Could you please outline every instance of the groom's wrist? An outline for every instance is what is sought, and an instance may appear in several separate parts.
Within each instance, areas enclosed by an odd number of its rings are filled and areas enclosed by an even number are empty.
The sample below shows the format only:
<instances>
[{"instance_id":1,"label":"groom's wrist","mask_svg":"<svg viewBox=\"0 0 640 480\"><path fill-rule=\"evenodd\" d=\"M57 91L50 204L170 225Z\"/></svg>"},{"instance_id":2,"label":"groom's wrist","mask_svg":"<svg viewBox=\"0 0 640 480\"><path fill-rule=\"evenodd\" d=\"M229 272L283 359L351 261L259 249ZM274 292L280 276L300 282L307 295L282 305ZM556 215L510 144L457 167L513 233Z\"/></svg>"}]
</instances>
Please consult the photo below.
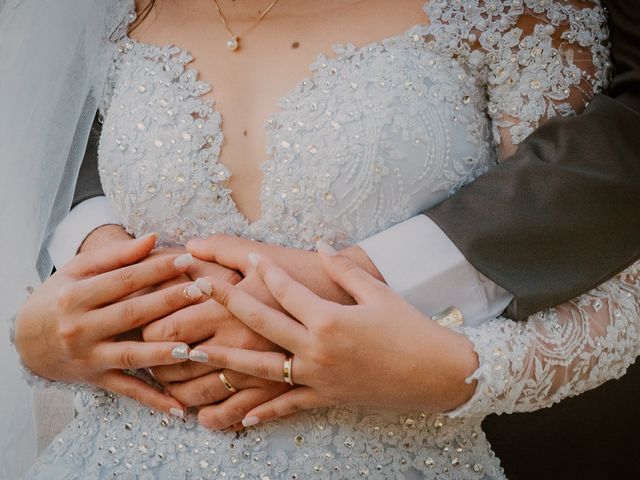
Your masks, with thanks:
<instances>
[{"instance_id":1,"label":"groom's wrist","mask_svg":"<svg viewBox=\"0 0 640 480\"><path fill-rule=\"evenodd\" d=\"M115 241L128 240L134 238L120 225L112 224L109 224L98 227L89 233L80 246L77 253L80 253L99 249L109 245Z\"/></svg>"}]
</instances>

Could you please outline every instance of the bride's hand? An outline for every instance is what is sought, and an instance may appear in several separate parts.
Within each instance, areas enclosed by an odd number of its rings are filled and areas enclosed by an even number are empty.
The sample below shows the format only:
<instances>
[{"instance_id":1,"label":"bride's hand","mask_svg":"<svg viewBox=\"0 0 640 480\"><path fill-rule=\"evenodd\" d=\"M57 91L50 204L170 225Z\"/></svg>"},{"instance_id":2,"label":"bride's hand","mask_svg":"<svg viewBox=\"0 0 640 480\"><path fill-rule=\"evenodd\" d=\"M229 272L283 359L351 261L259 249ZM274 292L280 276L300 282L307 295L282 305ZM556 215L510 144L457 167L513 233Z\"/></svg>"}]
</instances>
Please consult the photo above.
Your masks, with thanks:
<instances>
[{"instance_id":1,"label":"bride's hand","mask_svg":"<svg viewBox=\"0 0 640 480\"><path fill-rule=\"evenodd\" d=\"M292 378L298 387L248 412L243 422L245 426L268 421L302 410L346 404L363 405L442 412L450 410L464 403L474 392L475 382L468 384L464 381L477 369L477 358L469 341L462 335L439 325L420 313L394 293L343 256L320 254L323 264L330 277L357 301L357 305L343 306L320 298L266 258L252 255L259 274L272 294L291 316L267 306L236 287L220 282L213 282L214 297L248 326L293 354ZM287 355L279 352L259 352L234 348L199 346L191 351L191 357L219 368L225 368L275 381L283 381L283 368Z\"/></svg>"},{"instance_id":2,"label":"bride's hand","mask_svg":"<svg viewBox=\"0 0 640 480\"><path fill-rule=\"evenodd\" d=\"M238 283L243 277L237 271L214 263L194 258L194 262L184 274L158 285L149 288L136 294L148 293L152 291L159 290L176 284L180 282L195 280L200 277L208 276L222 280L232 284ZM79 250L81 252L88 252L106 247L116 242L129 240L133 239L121 225L107 224L97 228L87 235ZM184 247L160 247L151 251L150 253L143 261L149 261L163 255L179 255L187 252Z\"/></svg>"},{"instance_id":3,"label":"bride's hand","mask_svg":"<svg viewBox=\"0 0 640 480\"><path fill-rule=\"evenodd\" d=\"M246 412L286 391L288 386L231 371L224 372L231 383L240 393L232 395L226 390L218 377L219 373L215 368L201 364L188 362L176 365L154 368L153 373L157 380L167 385L167 390L186 406L200 406L199 421L209 428L224 429L240 422ZM243 273L245 277L237 286L246 293L273 307L279 307L247 260L248 252L257 250L273 259L290 272L296 272L297 278L323 297L343 303L352 304L353 300L340 286L334 283L321 266L318 256L313 252L265 244L232 236L218 234L205 239L191 240L187 247L196 256L197 262L220 264ZM198 342L202 345L216 345L257 350L278 350L276 346L246 327L224 308L214 302L206 302L177 312L144 328L144 339L153 341L168 340L181 341L191 344ZM367 266L368 257L363 253L358 257L358 249L350 249L355 257ZM201 271L203 277L220 280L205 271ZM368 261L368 267L377 273L372 263Z\"/></svg>"},{"instance_id":4,"label":"bride's hand","mask_svg":"<svg viewBox=\"0 0 640 480\"><path fill-rule=\"evenodd\" d=\"M251 267L247 256L251 251L269 258L272 262L280 267L296 280L321 297L342 304L353 304L353 300L349 294L329 276L322 266L318 256L315 252L263 243L224 234L217 234L206 238L190 240L187 244L187 250L197 258L216 263L239 271L246 276ZM364 251L357 246L352 246L340 251L341 255L347 257L370 274L379 280L383 280L381 275Z\"/></svg>"},{"instance_id":5,"label":"bride's hand","mask_svg":"<svg viewBox=\"0 0 640 480\"><path fill-rule=\"evenodd\" d=\"M206 427L218 430L225 429L241 423L246 412L258 405L277 397L288 389L287 385L231 371L225 370L224 374L233 387L237 389L237 393L232 394L225 387L219 377L219 371L211 366L193 362L186 362L179 364L153 368L154 378L166 385L168 392L187 407L200 406L198 421ZM157 341L168 339L211 346L216 345L264 351L278 350L277 346L247 327L233 316L227 309L210 299L210 301L188 307L153 323L145 328L143 334L145 339ZM278 305L254 270L236 286L264 303L274 306ZM205 291L210 291L212 281L220 281L218 277L201 277L197 284Z\"/></svg>"},{"instance_id":6,"label":"bride's hand","mask_svg":"<svg viewBox=\"0 0 640 480\"><path fill-rule=\"evenodd\" d=\"M146 262L140 262L147 257L155 243L155 235L135 240L120 241L105 249L79 254L37 289L25 303L16 320L16 346L25 364L33 373L48 379L73 383L88 383L133 398L154 408L173 414L183 413L183 406L176 400L132 376L125 374L123 370L177 363L184 360L175 358L170 352L176 347L186 348L184 344L176 342L149 343L130 341L115 341L116 337L169 314L194 302L182 293L186 284L178 285L156 292L132 298L126 298L137 291L182 275L193 262L189 255L168 255ZM194 296L202 293L191 287Z\"/></svg>"}]
</instances>

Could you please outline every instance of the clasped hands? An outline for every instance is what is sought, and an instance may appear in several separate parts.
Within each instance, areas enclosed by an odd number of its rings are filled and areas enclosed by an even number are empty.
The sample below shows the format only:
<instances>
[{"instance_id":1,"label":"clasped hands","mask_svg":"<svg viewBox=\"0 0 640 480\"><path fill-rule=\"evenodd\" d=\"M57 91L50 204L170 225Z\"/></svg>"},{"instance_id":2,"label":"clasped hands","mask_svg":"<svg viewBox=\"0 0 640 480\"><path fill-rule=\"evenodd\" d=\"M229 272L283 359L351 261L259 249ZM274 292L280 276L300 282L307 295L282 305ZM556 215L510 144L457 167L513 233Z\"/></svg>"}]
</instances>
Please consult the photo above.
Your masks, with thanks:
<instances>
[{"instance_id":1,"label":"clasped hands","mask_svg":"<svg viewBox=\"0 0 640 480\"><path fill-rule=\"evenodd\" d=\"M343 255L324 255L258 243L218 234L211 238L189 242L188 248L199 260L170 250L153 252L152 237L129 241L100 254L80 254L34 293L18 317L16 343L25 363L38 375L56 380L91 383L179 416L184 414L184 407L199 406L198 420L205 426L217 429L237 429L287 415L301 409L342 404L362 404L446 411L464 402L475 389L463 380L476 369L477 359L467 338L430 321ZM166 395L136 378L122 373L122 369L149 368L154 377L165 386ZM287 351L294 353L294 380L300 387L292 389L282 381L282 363ZM123 338L123 333L141 329L144 342ZM230 393L218 376L220 368L238 393ZM54 306L45 304L54 293L58 296ZM203 296L182 294L186 288ZM185 360L192 344L191 360ZM195 283L189 280L204 277Z\"/></svg>"}]
</instances>

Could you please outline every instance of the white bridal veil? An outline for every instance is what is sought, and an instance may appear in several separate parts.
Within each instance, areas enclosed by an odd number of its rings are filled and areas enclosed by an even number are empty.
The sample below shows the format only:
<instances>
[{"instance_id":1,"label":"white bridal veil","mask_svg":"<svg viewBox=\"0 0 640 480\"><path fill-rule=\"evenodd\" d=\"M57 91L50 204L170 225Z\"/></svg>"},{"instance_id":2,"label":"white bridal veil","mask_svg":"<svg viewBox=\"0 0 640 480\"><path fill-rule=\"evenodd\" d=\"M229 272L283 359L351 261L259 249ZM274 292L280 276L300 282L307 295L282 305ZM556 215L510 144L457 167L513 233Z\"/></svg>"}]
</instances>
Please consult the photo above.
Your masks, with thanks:
<instances>
[{"instance_id":1,"label":"white bridal veil","mask_svg":"<svg viewBox=\"0 0 640 480\"><path fill-rule=\"evenodd\" d=\"M25 298L25 286L37 284L51 272L51 261L42 247L51 231L69 210L78 171L92 122L102 90L108 61L108 40L124 17L123 0L0 0L0 311L2 322L0 333L0 479L17 479L35 456L35 431L31 394L20 378L18 358L9 342L9 319Z\"/></svg>"}]
</instances>

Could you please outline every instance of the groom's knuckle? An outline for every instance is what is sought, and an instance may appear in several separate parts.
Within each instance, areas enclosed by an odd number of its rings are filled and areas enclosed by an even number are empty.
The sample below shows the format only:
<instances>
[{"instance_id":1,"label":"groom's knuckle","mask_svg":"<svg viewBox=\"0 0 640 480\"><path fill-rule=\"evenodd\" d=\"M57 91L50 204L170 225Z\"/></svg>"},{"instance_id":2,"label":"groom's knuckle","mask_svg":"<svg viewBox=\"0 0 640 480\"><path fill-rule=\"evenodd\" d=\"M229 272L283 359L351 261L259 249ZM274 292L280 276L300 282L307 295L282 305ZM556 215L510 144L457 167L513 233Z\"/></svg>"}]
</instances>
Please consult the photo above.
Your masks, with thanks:
<instances>
[{"instance_id":1,"label":"groom's knuckle","mask_svg":"<svg viewBox=\"0 0 640 480\"><path fill-rule=\"evenodd\" d=\"M227 406L226 410L227 418L231 420L232 424L239 420L241 420L245 416L248 411L248 409L246 405L239 403L234 403Z\"/></svg>"},{"instance_id":2,"label":"groom's knuckle","mask_svg":"<svg viewBox=\"0 0 640 480\"><path fill-rule=\"evenodd\" d=\"M322 336L327 336L331 337L335 334L337 327L337 320L333 314L326 314L316 322L316 326L315 328L318 334Z\"/></svg>"},{"instance_id":3,"label":"groom's knuckle","mask_svg":"<svg viewBox=\"0 0 640 480\"><path fill-rule=\"evenodd\" d=\"M195 388L195 398L189 398L191 405L200 405L215 402L219 400L219 393L216 388L212 381L208 380L209 381L204 381L198 382Z\"/></svg>"},{"instance_id":4,"label":"groom's knuckle","mask_svg":"<svg viewBox=\"0 0 640 480\"><path fill-rule=\"evenodd\" d=\"M73 288L68 288L68 287L60 290L56 300L56 304L59 310L66 312L71 311L77 302L77 296Z\"/></svg>"},{"instance_id":5,"label":"groom's knuckle","mask_svg":"<svg viewBox=\"0 0 640 480\"><path fill-rule=\"evenodd\" d=\"M210 359L215 361L218 366L221 367L227 367L229 363L229 358L227 354L223 352L213 352L209 354Z\"/></svg>"},{"instance_id":6,"label":"groom's knuckle","mask_svg":"<svg viewBox=\"0 0 640 480\"><path fill-rule=\"evenodd\" d=\"M209 429L218 430L224 428L224 425L220 418L217 414L207 411L201 410L198 414L198 422L204 426Z\"/></svg>"},{"instance_id":7,"label":"groom's knuckle","mask_svg":"<svg viewBox=\"0 0 640 480\"><path fill-rule=\"evenodd\" d=\"M60 323L58 331L60 337L63 343L68 347L75 344L75 343L82 335L84 327L83 327L82 323L73 320L68 319Z\"/></svg>"},{"instance_id":8,"label":"groom's knuckle","mask_svg":"<svg viewBox=\"0 0 640 480\"><path fill-rule=\"evenodd\" d=\"M299 411L303 409L299 402L295 398L291 398L289 402L284 406L282 415L288 415Z\"/></svg>"}]
</instances>

